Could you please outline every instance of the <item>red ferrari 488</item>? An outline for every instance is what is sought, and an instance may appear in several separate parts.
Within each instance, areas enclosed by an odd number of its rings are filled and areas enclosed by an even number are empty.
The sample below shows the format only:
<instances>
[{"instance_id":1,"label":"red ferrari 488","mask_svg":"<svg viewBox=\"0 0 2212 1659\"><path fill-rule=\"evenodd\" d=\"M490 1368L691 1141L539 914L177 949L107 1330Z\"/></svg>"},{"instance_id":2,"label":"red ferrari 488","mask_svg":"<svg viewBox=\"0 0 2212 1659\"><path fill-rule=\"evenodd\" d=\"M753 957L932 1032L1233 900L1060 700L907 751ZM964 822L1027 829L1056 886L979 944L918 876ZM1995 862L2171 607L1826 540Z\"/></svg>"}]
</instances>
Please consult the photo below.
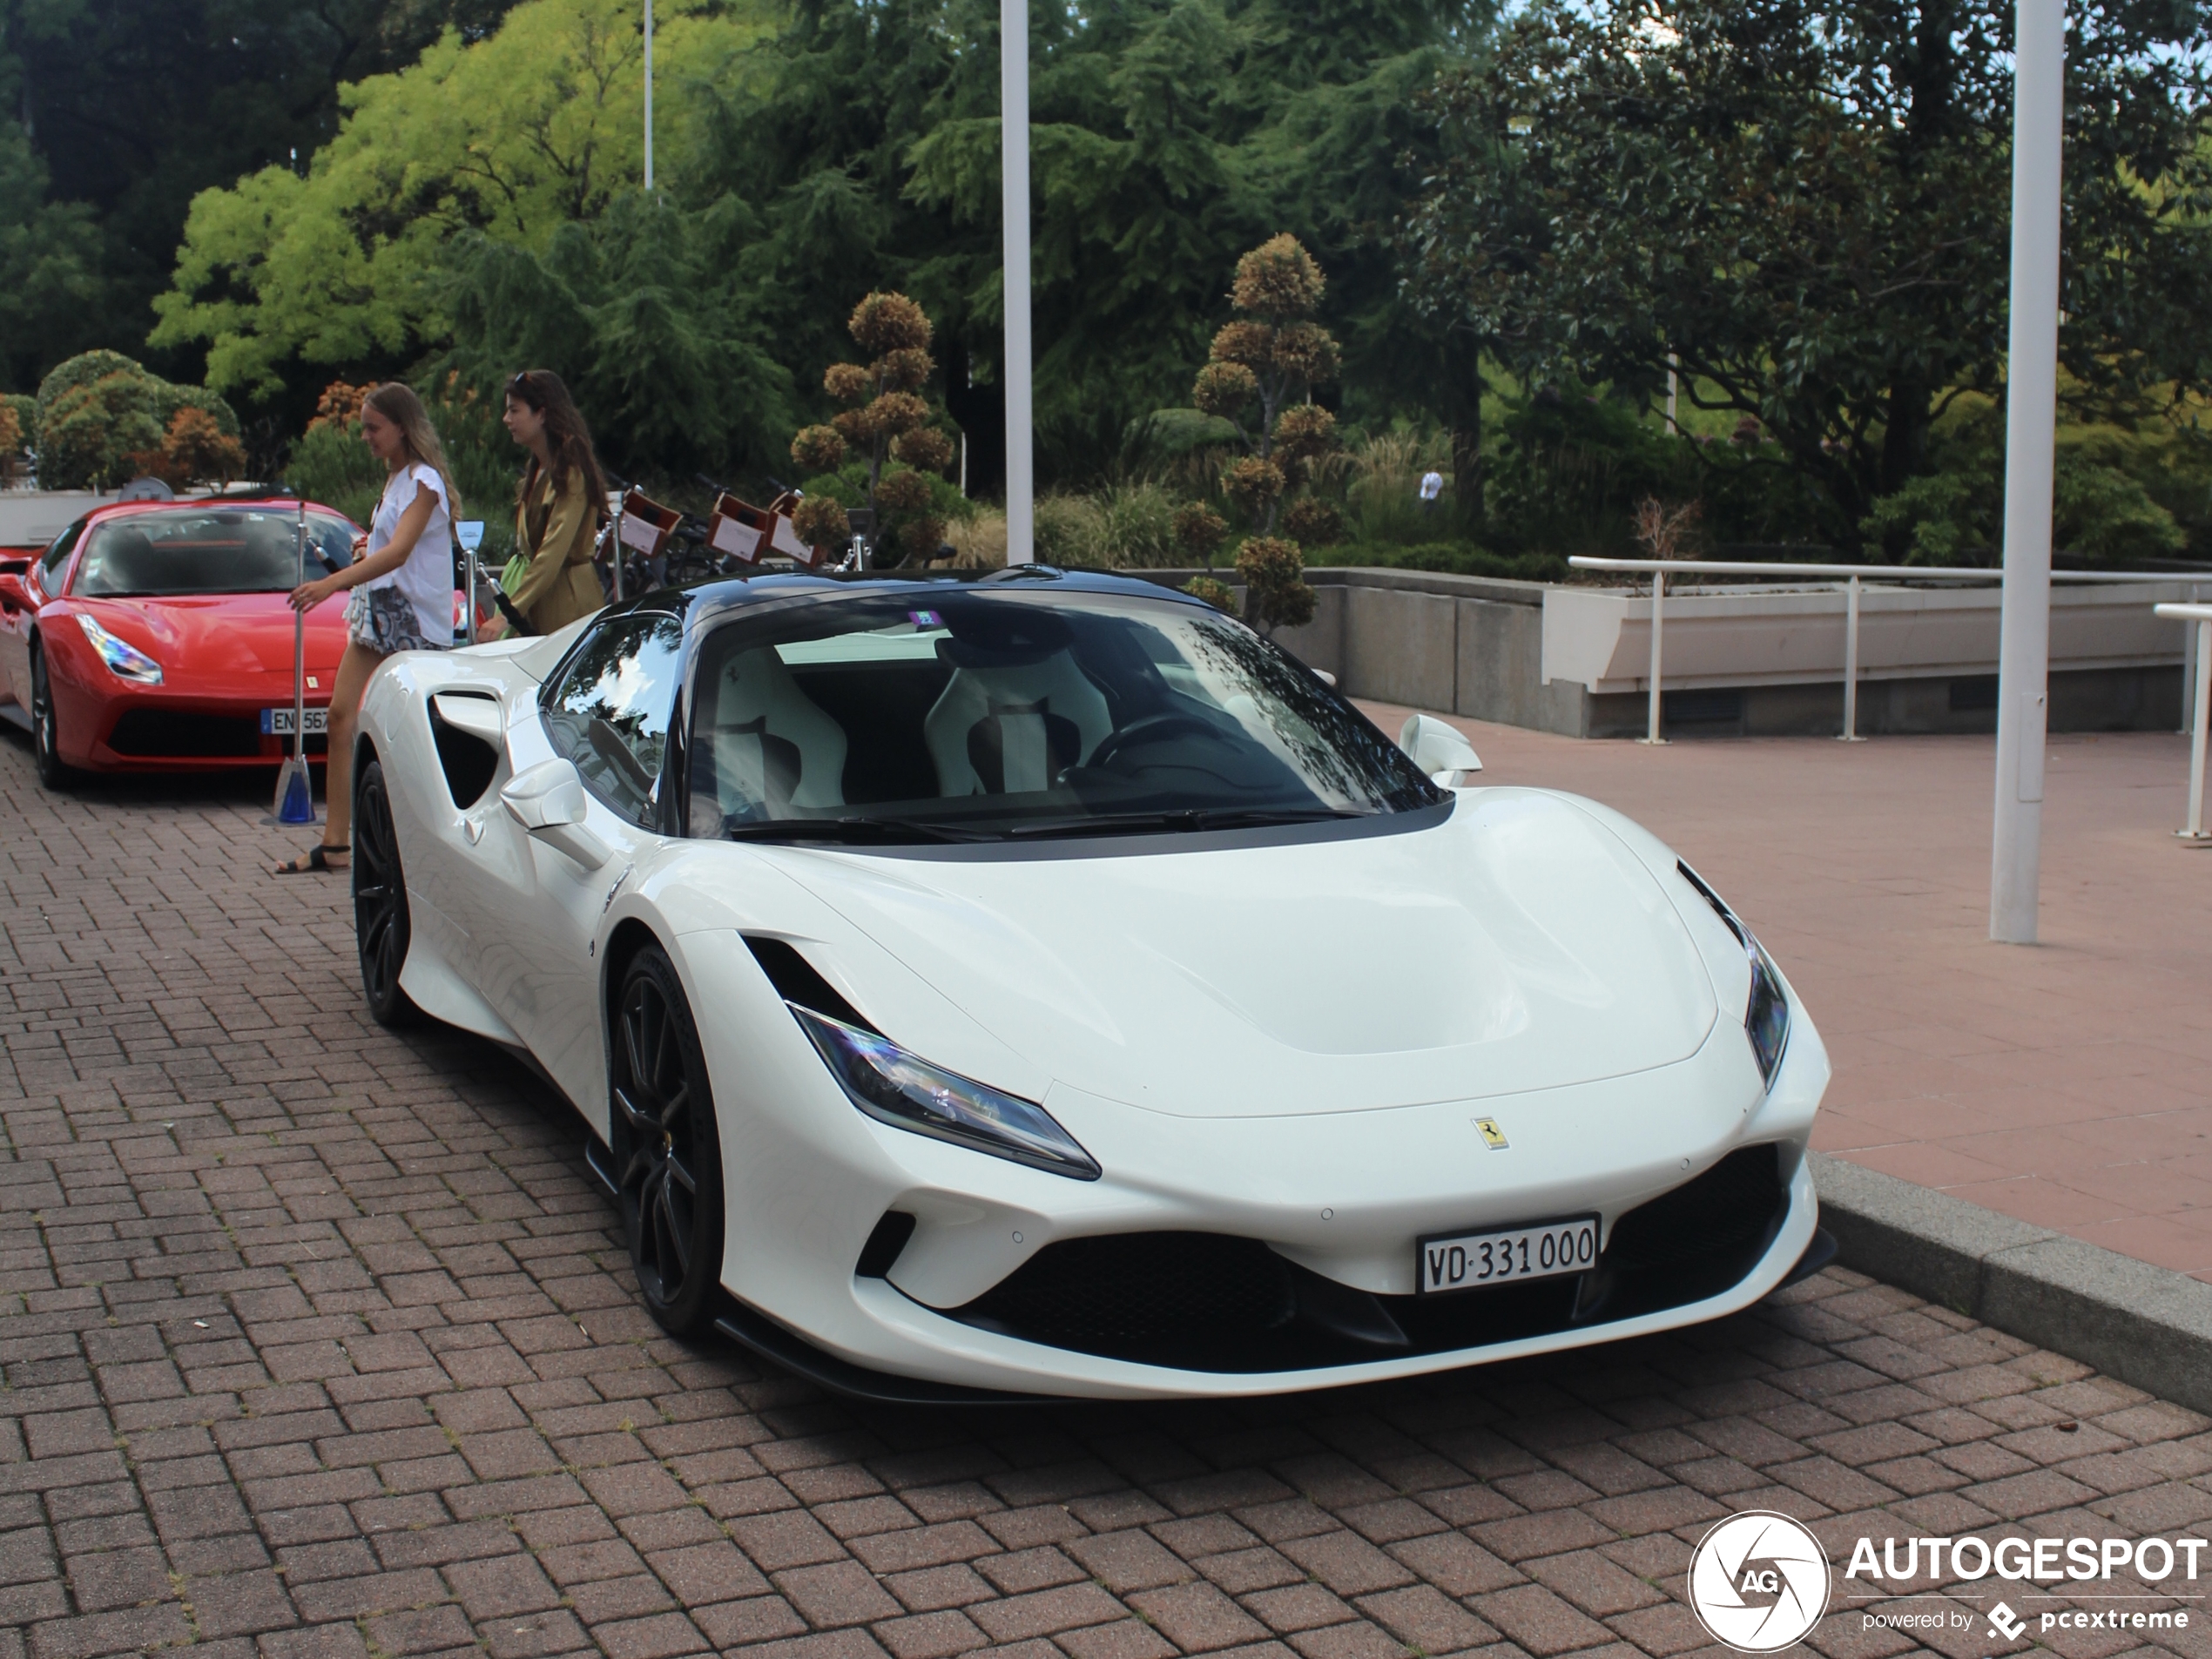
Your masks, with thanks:
<instances>
[{"instance_id":1,"label":"red ferrari 488","mask_svg":"<svg viewBox=\"0 0 2212 1659\"><path fill-rule=\"evenodd\" d=\"M293 712L294 624L286 597L299 582L299 504L287 498L213 498L105 505L81 517L40 554L0 561L0 716L30 726L38 776L50 787L64 786L78 771L149 771L276 765L287 755ZM345 637L342 602L334 599L308 614L304 635L309 755L321 758L323 723ZM307 577L316 578L350 563L357 527L335 511L309 502L305 512Z\"/></svg>"}]
</instances>

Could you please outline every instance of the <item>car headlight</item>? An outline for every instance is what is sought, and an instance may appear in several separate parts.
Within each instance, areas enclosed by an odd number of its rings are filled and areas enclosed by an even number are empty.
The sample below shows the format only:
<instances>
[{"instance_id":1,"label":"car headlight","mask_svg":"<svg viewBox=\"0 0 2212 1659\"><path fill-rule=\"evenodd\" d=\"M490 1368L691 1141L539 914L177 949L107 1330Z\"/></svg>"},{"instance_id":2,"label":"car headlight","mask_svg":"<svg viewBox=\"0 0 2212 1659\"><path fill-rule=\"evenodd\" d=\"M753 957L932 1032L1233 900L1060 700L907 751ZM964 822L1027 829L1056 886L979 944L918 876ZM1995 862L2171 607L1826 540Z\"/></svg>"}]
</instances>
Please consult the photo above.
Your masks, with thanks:
<instances>
[{"instance_id":1,"label":"car headlight","mask_svg":"<svg viewBox=\"0 0 2212 1659\"><path fill-rule=\"evenodd\" d=\"M76 617L85 636L107 667L120 678L144 685L160 685L163 680L163 670L157 661L110 633L89 615L79 612Z\"/></svg>"},{"instance_id":2,"label":"car headlight","mask_svg":"<svg viewBox=\"0 0 2212 1659\"><path fill-rule=\"evenodd\" d=\"M1784 1053L1790 1031L1791 1008L1777 970L1753 934L1714 890L1684 863L1678 860L1677 870L1712 907L1745 951L1750 965L1750 992L1744 1016L1747 1036L1765 1085L1770 1089Z\"/></svg>"},{"instance_id":3,"label":"car headlight","mask_svg":"<svg viewBox=\"0 0 2212 1659\"><path fill-rule=\"evenodd\" d=\"M879 1035L787 1003L855 1107L887 1124L1072 1178L1098 1180L1101 1166L1041 1107L925 1062Z\"/></svg>"}]
</instances>

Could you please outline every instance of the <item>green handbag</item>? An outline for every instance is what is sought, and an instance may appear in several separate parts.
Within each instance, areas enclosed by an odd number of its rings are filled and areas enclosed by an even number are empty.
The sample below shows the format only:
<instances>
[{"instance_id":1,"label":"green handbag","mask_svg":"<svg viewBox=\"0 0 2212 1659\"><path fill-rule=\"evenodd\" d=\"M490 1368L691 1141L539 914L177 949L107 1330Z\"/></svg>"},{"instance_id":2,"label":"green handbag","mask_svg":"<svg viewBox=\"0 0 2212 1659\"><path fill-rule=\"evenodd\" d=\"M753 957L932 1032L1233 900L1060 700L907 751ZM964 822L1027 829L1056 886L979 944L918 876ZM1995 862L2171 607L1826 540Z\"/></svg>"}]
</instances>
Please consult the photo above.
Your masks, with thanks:
<instances>
[{"instance_id":1,"label":"green handbag","mask_svg":"<svg viewBox=\"0 0 2212 1659\"><path fill-rule=\"evenodd\" d=\"M529 561L524 555L518 553L511 557L502 572L499 583L502 591L510 595L518 590L528 570Z\"/></svg>"}]
</instances>

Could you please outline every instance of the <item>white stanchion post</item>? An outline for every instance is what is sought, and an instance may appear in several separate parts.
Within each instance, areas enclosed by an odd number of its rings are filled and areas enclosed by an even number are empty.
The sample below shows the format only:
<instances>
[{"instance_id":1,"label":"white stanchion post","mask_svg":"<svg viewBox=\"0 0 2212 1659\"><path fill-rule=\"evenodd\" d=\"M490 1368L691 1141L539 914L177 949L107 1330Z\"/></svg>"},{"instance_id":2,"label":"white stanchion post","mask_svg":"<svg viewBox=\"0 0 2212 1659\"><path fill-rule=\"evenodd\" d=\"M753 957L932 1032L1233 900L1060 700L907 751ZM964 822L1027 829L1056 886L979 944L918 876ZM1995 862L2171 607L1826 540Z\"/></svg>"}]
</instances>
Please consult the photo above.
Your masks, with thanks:
<instances>
[{"instance_id":1,"label":"white stanchion post","mask_svg":"<svg viewBox=\"0 0 2212 1659\"><path fill-rule=\"evenodd\" d=\"M2212 619L2197 620L2192 631L2195 647L2195 667L2189 799L2187 828L2179 833L2184 840L2201 843L2209 840L2203 827L2203 804L2209 724L2212 724Z\"/></svg>"},{"instance_id":2,"label":"white stanchion post","mask_svg":"<svg viewBox=\"0 0 2212 1659\"><path fill-rule=\"evenodd\" d=\"M1665 743L1662 732L1662 636L1665 573L1662 570L1653 570L1653 582L1649 678L1649 705L1647 744L1656 745Z\"/></svg>"},{"instance_id":3,"label":"white stanchion post","mask_svg":"<svg viewBox=\"0 0 2212 1659\"><path fill-rule=\"evenodd\" d=\"M1028 0L1001 0L1001 53L1004 355L1002 379L1005 395L1008 566L1034 563L1033 379L1032 375Z\"/></svg>"},{"instance_id":4,"label":"white stanchion post","mask_svg":"<svg viewBox=\"0 0 2212 1659\"><path fill-rule=\"evenodd\" d=\"M464 609L467 643L472 646L478 643L477 593L480 577L480 567L477 556L484 529L483 521L462 521L454 525L454 532L464 552L464 590L467 596Z\"/></svg>"},{"instance_id":5,"label":"white stanchion post","mask_svg":"<svg viewBox=\"0 0 2212 1659\"><path fill-rule=\"evenodd\" d=\"M2034 943L2038 935L2040 826L2047 722L2060 250L2065 0L2017 0L2004 547L1990 933L2000 942Z\"/></svg>"},{"instance_id":6,"label":"white stanchion post","mask_svg":"<svg viewBox=\"0 0 2212 1659\"><path fill-rule=\"evenodd\" d=\"M643 27L644 122L643 185L645 191L650 193L654 187L653 116L653 18L652 0L644 0Z\"/></svg>"},{"instance_id":7,"label":"white stanchion post","mask_svg":"<svg viewBox=\"0 0 2212 1659\"><path fill-rule=\"evenodd\" d=\"M1847 593L1844 696L1844 723L1841 740L1848 742L1862 741L1856 732L1856 711L1858 670L1861 585L1859 578L1855 575L1849 579Z\"/></svg>"},{"instance_id":8,"label":"white stanchion post","mask_svg":"<svg viewBox=\"0 0 2212 1659\"><path fill-rule=\"evenodd\" d=\"M2195 625L2184 624L2184 641L2182 725L2179 729L2182 734L2188 735L2192 730L2188 701L2188 690L2195 684L2198 651L2199 631ZM2188 603L2195 604L2202 601L2202 589L2192 583L2188 591Z\"/></svg>"}]
</instances>

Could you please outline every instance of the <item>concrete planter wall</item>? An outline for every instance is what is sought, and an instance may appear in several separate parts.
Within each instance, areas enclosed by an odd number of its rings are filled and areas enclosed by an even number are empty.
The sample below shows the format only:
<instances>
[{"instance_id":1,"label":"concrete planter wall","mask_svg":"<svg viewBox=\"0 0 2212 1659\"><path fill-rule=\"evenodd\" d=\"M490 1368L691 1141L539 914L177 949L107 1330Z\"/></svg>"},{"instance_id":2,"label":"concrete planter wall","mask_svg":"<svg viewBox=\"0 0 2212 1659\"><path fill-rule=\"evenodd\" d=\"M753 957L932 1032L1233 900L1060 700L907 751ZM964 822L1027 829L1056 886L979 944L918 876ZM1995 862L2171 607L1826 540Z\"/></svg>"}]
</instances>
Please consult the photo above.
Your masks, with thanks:
<instances>
[{"instance_id":1,"label":"concrete planter wall","mask_svg":"<svg viewBox=\"0 0 2212 1659\"><path fill-rule=\"evenodd\" d=\"M1313 623L1276 637L1305 662L1334 674L1349 694L1588 738L1641 735L1646 727L1650 615L1649 593L1376 569L1314 569L1307 574L1320 602ZM1834 733L1841 725L1844 597L1836 588L1770 589L1750 586L1667 596L1662 667L1666 725L1686 733ZM1999 599L1997 589L1931 590L1868 586L1862 593L1858 721L1861 732L1993 731ZM2051 730L2173 729L2180 724L2183 628L2153 617L2152 604L2212 590L2177 579L2174 583L2054 587L2052 599ZM1137 572L1177 586L1192 572Z\"/></svg>"}]
</instances>

